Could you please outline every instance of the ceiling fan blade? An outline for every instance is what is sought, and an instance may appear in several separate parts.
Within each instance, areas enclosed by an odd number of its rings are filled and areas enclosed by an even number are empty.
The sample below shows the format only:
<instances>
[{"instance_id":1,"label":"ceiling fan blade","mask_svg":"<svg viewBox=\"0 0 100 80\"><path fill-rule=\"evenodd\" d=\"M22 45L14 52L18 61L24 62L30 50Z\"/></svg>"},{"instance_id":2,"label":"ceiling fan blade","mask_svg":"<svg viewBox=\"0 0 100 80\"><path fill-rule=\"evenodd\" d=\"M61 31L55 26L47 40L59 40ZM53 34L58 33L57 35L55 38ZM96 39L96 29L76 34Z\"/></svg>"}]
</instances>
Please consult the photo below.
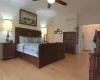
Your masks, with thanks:
<instances>
[{"instance_id":1,"label":"ceiling fan blade","mask_svg":"<svg viewBox=\"0 0 100 80\"><path fill-rule=\"evenodd\" d=\"M49 2L48 4L48 8L51 8L51 4Z\"/></svg>"},{"instance_id":2,"label":"ceiling fan blade","mask_svg":"<svg viewBox=\"0 0 100 80\"><path fill-rule=\"evenodd\" d=\"M67 3L61 0L56 0L56 2L65 6L67 5Z\"/></svg>"},{"instance_id":3,"label":"ceiling fan blade","mask_svg":"<svg viewBox=\"0 0 100 80\"><path fill-rule=\"evenodd\" d=\"M35 1L41 1L39 0L32 0Z\"/></svg>"}]
</instances>

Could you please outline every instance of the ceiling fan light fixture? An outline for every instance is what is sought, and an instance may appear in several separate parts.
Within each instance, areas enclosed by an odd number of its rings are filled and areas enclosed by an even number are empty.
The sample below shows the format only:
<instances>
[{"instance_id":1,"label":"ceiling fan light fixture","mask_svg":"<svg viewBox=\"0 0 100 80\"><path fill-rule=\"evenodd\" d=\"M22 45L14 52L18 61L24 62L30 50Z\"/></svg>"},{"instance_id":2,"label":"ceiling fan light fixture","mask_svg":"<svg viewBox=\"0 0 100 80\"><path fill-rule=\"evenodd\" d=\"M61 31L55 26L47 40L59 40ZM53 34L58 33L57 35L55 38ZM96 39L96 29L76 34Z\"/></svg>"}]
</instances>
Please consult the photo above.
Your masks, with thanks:
<instances>
[{"instance_id":1,"label":"ceiling fan light fixture","mask_svg":"<svg viewBox=\"0 0 100 80\"><path fill-rule=\"evenodd\" d=\"M51 4L55 3L55 0L47 0L47 2Z\"/></svg>"}]
</instances>

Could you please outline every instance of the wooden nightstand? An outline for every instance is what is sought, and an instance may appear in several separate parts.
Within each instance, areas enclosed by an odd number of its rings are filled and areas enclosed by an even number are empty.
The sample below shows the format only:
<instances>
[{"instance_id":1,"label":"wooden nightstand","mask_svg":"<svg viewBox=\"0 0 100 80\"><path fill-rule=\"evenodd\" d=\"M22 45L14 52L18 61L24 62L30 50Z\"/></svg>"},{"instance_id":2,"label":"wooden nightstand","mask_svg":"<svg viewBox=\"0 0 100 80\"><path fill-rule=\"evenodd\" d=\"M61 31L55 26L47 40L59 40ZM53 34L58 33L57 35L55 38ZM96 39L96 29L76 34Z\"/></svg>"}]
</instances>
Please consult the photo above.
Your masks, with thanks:
<instances>
[{"instance_id":1,"label":"wooden nightstand","mask_svg":"<svg viewBox=\"0 0 100 80\"><path fill-rule=\"evenodd\" d=\"M3 60L8 59L14 58L15 56L15 43L3 43L2 46L2 58Z\"/></svg>"}]
</instances>

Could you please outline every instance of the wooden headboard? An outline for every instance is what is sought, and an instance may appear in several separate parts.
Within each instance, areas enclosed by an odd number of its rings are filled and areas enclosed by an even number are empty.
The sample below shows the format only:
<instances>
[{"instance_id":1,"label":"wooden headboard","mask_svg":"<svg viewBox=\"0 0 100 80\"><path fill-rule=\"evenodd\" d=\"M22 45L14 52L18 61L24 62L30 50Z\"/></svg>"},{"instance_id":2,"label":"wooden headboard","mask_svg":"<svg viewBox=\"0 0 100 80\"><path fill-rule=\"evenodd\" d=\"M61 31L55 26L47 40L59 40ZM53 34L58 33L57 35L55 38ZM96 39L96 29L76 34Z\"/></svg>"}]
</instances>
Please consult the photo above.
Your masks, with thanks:
<instances>
[{"instance_id":1,"label":"wooden headboard","mask_svg":"<svg viewBox=\"0 0 100 80\"><path fill-rule=\"evenodd\" d=\"M16 27L15 30L15 43L18 44L19 42L19 36L30 37L41 37L41 31L28 29Z\"/></svg>"}]
</instances>

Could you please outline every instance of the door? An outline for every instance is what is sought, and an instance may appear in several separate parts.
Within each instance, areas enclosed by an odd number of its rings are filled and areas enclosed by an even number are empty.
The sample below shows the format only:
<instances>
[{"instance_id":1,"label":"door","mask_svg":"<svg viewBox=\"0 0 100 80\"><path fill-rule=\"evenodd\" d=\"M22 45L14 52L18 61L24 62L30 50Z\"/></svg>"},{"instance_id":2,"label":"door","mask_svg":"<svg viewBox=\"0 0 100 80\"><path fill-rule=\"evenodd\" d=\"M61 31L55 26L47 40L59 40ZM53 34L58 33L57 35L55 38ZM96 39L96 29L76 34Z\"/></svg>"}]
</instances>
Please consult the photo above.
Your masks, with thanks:
<instances>
[{"instance_id":1,"label":"door","mask_svg":"<svg viewBox=\"0 0 100 80\"><path fill-rule=\"evenodd\" d=\"M76 32L64 32L63 35L63 39L64 45L65 47L64 46L65 53L74 53L75 55L76 51Z\"/></svg>"}]
</instances>

